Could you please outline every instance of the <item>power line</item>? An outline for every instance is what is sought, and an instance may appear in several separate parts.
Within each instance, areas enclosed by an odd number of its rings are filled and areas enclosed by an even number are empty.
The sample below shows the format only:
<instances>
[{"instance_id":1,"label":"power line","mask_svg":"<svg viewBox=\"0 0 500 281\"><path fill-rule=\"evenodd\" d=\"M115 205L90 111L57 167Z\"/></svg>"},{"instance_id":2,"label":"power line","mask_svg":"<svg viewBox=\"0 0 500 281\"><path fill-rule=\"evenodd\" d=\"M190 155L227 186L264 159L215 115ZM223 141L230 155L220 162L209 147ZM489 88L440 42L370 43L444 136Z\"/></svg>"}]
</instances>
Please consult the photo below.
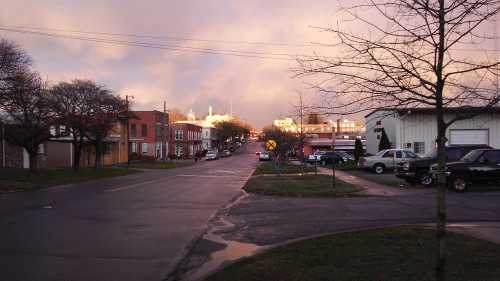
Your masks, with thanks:
<instances>
[{"instance_id":1,"label":"power line","mask_svg":"<svg viewBox=\"0 0 500 281\"><path fill-rule=\"evenodd\" d=\"M295 61L292 57L295 55L280 53L281 54L273 53L246 51L222 49L204 48L164 44L145 42L120 40L101 38L93 37L87 37L71 35L67 35L54 33L38 32L34 31L5 28L0 28L0 30L9 32L57 38L69 39L92 42L111 44L111 45L130 46L159 49L186 52L203 53L232 56L254 58L278 60Z\"/></svg>"},{"instance_id":2,"label":"power line","mask_svg":"<svg viewBox=\"0 0 500 281\"><path fill-rule=\"evenodd\" d=\"M54 28L31 27L27 26L18 26L0 25L1 28L13 29L36 30L57 31L59 32L76 33L84 34L101 35L123 37L149 38L152 39L165 39L175 41L184 41L203 42L207 42L228 44L251 45L279 46L298 47L312 47L312 44L286 43L261 42L255 41L231 40L200 39L194 38L182 37L170 36L150 35L123 33L99 32L93 31L73 30Z\"/></svg>"}]
</instances>

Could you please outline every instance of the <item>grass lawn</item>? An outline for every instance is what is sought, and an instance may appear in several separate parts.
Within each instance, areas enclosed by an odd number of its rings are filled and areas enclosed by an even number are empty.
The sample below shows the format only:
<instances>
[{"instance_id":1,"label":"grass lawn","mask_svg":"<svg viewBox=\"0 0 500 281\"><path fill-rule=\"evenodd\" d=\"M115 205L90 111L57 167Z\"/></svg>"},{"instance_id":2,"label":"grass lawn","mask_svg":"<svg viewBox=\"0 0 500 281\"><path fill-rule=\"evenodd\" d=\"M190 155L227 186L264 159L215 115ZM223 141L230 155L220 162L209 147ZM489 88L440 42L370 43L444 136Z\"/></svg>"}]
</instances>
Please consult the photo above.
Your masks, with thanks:
<instances>
[{"instance_id":1,"label":"grass lawn","mask_svg":"<svg viewBox=\"0 0 500 281\"><path fill-rule=\"evenodd\" d=\"M436 246L435 234L434 230L405 227L364 231L340 234L302 241L276 248L256 256L244 259L207 278L208 281L230 281L234 280L245 281L269 280L278 281L319 281L323 280L348 281L352 280L361 281L394 281L392 280L419 281L434 280L434 269ZM460 281L478 280L485 281L499 280L500 274L500 245L457 234L449 233L447 243L447 257L448 261L447 274L447 280Z\"/></svg>"},{"instance_id":2,"label":"grass lawn","mask_svg":"<svg viewBox=\"0 0 500 281\"><path fill-rule=\"evenodd\" d=\"M129 168L146 169L171 169L181 167L190 166L194 164L194 161L174 161L170 162L139 162L131 163Z\"/></svg>"},{"instance_id":3,"label":"grass lawn","mask_svg":"<svg viewBox=\"0 0 500 281\"><path fill-rule=\"evenodd\" d=\"M301 165L293 164L289 162L285 162L280 169L281 174L290 174L301 173L303 167L303 172L306 173L314 172L314 167L306 166L301 167ZM278 172L275 167L274 165L274 161L270 161L262 163L258 166L257 167L253 175L270 174L277 174Z\"/></svg>"},{"instance_id":4,"label":"grass lawn","mask_svg":"<svg viewBox=\"0 0 500 281\"><path fill-rule=\"evenodd\" d=\"M244 188L247 192L271 195L299 197L336 197L345 196L361 190L361 189L352 185L336 179L336 187L332 189L332 180L331 176L324 175L282 176L268 176L252 177L247 183Z\"/></svg>"},{"instance_id":5,"label":"grass lawn","mask_svg":"<svg viewBox=\"0 0 500 281\"><path fill-rule=\"evenodd\" d=\"M117 168L104 168L100 169L88 168L81 168L78 173L74 173L72 169L39 169L38 174L36 175L31 175L27 169L0 169L0 192L11 191L28 191L59 185L80 182L88 180L99 179L126 175L141 172L135 169Z\"/></svg>"}]
</instances>

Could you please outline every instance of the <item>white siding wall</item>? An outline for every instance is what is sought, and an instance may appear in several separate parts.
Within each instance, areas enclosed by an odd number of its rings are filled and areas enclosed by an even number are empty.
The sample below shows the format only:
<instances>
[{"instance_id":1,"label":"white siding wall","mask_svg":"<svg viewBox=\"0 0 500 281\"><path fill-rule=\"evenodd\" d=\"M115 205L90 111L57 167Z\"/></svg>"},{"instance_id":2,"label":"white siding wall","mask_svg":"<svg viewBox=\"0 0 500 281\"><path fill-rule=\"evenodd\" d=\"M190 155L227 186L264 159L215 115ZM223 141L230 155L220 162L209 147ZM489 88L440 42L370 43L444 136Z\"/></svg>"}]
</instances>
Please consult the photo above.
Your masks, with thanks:
<instances>
[{"instance_id":1,"label":"white siding wall","mask_svg":"<svg viewBox=\"0 0 500 281\"><path fill-rule=\"evenodd\" d=\"M390 142L394 145L396 145L397 125L396 127L397 120L394 115L387 111L377 111L370 115L365 118L366 128L366 149L367 153L374 154L378 152L378 148L380 140L376 137L382 133L373 131L378 127L384 128L388 137ZM376 125L377 121L381 121L381 125L379 126Z\"/></svg>"},{"instance_id":2,"label":"white siding wall","mask_svg":"<svg viewBox=\"0 0 500 281\"><path fill-rule=\"evenodd\" d=\"M400 148L405 147L405 143L412 143L412 150L414 142L425 142L425 151L427 152L435 147L435 141L437 134L437 128L435 115L423 114L410 114L402 117L397 125L399 133L397 138L396 147ZM447 133L447 138L450 139L450 134L449 129L489 129L489 145L496 148L500 148L500 114L483 114L467 120L457 121L448 128ZM449 120L450 116L445 116L445 119Z\"/></svg>"}]
</instances>

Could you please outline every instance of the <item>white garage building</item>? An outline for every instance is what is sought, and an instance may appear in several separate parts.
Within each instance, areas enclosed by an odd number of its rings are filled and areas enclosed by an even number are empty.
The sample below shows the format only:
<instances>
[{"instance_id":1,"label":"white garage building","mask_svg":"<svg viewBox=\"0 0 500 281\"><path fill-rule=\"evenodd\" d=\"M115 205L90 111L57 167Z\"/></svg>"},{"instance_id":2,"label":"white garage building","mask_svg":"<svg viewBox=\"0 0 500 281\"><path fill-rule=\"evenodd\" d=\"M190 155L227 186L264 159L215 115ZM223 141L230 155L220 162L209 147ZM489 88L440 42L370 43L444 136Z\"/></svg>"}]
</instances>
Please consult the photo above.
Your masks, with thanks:
<instances>
[{"instance_id":1,"label":"white garage building","mask_svg":"<svg viewBox=\"0 0 500 281\"><path fill-rule=\"evenodd\" d=\"M393 147L398 148L409 148L419 154L425 154L434 148L437 135L437 125L435 111L433 108L409 108L405 109L379 109L372 112L365 116L365 120L367 129L367 152L373 154L378 152L378 146L382 129L384 129ZM468 107L466 108L450 108L445 111L445 120L450 120L458 115L469 114L476 114L473 118L458 121L454 123L447 129L446 136L448 140L448 145L481 144L485 144L495 148L500 148L500 108L487 109Z\"/></svg>"}]
</instances>

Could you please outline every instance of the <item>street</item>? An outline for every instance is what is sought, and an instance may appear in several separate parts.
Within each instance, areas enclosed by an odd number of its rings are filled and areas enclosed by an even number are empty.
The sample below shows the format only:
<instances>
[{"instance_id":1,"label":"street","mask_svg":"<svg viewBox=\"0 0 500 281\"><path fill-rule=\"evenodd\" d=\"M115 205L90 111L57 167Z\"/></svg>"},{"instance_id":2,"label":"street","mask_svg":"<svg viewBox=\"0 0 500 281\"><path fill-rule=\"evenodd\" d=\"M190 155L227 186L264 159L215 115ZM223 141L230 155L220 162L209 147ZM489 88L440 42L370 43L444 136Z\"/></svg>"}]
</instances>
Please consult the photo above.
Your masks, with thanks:
<instances>
[{"instance_id":1,"label":"street","mask_svg":"<svg viewBox=\"0 0 500 281\"><path fill-rule=\"evenodd\" d=\"M205 231L209 218L219 209L240 193L241 188L253 171L256 164L254 144L248 144L241 154L215 161L201 161L190 167L169 170L151 171L129 176L52 188L36 192L7 194L0 195L0 267L2 271L2 280L17 281L34 280L38 281L118 280L162 280L169 274L184 255L189 245Z\"/></svg>"}]
</instances>

